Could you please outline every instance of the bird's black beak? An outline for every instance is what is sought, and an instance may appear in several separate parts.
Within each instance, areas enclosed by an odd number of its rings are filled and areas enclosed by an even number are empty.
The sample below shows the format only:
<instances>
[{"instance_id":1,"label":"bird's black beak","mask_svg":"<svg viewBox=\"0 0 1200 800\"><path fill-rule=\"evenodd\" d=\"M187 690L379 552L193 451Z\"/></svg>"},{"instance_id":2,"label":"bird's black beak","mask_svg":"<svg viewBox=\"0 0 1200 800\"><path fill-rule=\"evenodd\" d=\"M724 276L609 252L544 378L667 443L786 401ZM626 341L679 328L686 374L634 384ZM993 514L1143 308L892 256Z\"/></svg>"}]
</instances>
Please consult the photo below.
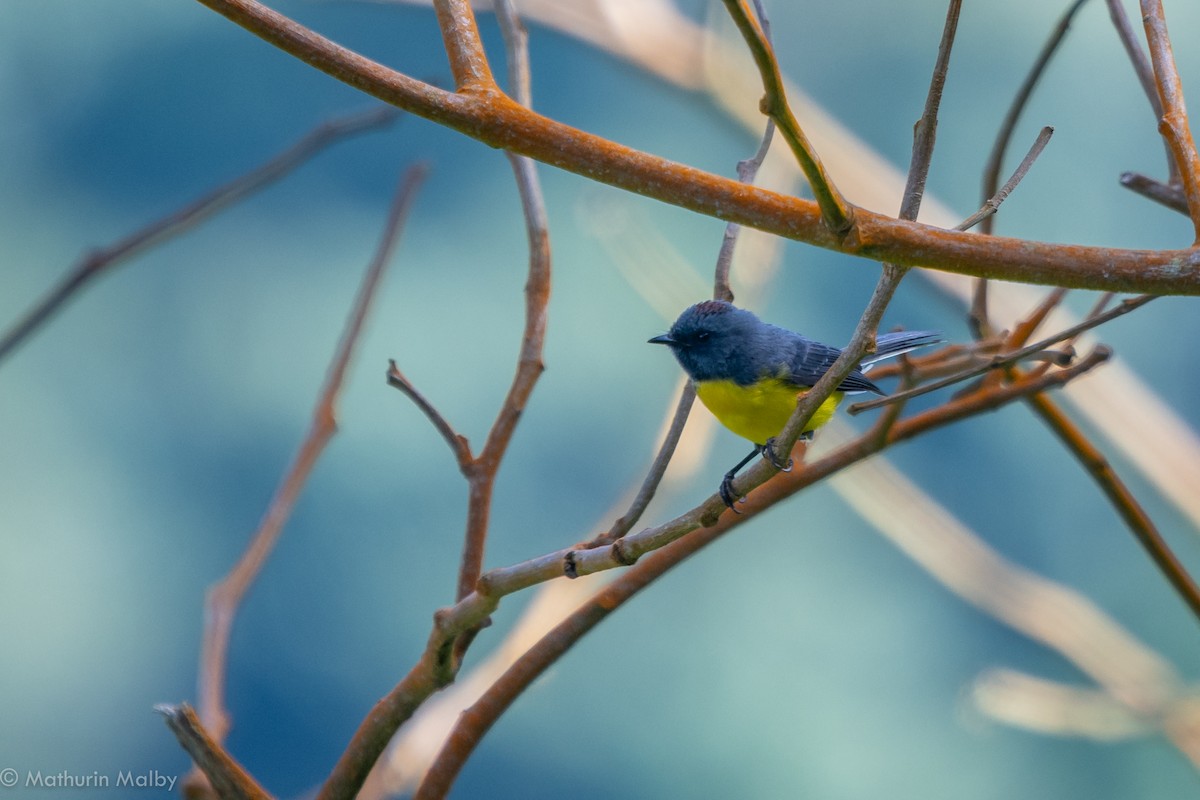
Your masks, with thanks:
<instances>
[{"instance_id":1,"label":"bird's black beak","mask_svg":"<svg viewBox=\"0 0 1200 800\"><path fill-rule=\"evenodd\" d=\"M649 339L647 343L651 343L669 345L673 345L677 342L668 334L663 334Z\"/></svg>"}]
</instances>

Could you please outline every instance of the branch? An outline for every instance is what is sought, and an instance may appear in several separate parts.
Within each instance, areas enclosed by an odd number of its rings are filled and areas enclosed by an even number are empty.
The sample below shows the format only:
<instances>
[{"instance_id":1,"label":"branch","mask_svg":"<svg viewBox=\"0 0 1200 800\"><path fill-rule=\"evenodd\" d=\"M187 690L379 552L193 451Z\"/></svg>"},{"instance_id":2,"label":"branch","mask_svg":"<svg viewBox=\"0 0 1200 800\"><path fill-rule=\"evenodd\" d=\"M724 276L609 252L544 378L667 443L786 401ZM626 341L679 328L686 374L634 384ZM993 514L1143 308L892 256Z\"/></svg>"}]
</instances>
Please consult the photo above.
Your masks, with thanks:
<instances>
[{"instance_id":1,"label":"branch","mask_svg":"<svg viewBox=\"0 0 1200 800\"><path fill-rule=\"evenodd\" d=\"M1152 109L1156 120L1163 116L1163 109L1157 90L1152 66L1141 46L1124 10L1121 0L1106 0L1111 20ZM1179 184L1179 170L1168 143L1163 139L1170 184Z\"/></svg>"},{"instance_id":2,"label":"branch","mask_svg":"<svg viewBox=\"0 0 1200 800\"><path fill-rule=\"evenodd\" d=\"M1196 617L1200 620L1200 590L1183 565L1174 554L1136 498L1116 473L1107 459L1057 406L1041 395L1031 395L1026 400L1037 414L1083 466L1170 583L1182 598Z\"/></svg>"},{"instance_id":3,"label":"branch","mask_svg":"<svg viewBox=\"0 0 1200 800\"><path fill-rule=\"evenodd\" d=\"M917 220L932 159L936 136L939 109L944 89L951 54L961 9L961 0L950 0L942 35L922 115L914 127L914 139L907 178L899 213L900 218L906 220Z\"/></svg>"},{"instance_id":4,"label":"branch","mask_svg":"<svg viewBox=\"0 0 1200 800\"><path fill-rule=\"evenodd\" d=\"M956 226L957 230L967 231L981 222L987 224L998 211L1000 206L1022 180L1046 146L1054 132L1054 127L1045 126L1040 131L1033 144L1014 172L1002 187L984 201L983 205L978 211Z\"/></svg>"},{"instance_id":5,"label":"branch","mask_svg":"<svg viewBox=\"0 0 1200 800\"><path fill-rule=\"evenodd\" d=\"M435 800L446 796L466 761L495 722L529 686L584 636L625 603L668 571L733 528L738 517L726 514L717 525L697 531L664 547L635 565L574 611L517 658L501 676L468 708L464 710L429 770L413 795L413 800Z\"/></svg>"},{"instance_id":6,"label":"branch","mask_svg":"<svg viewBox=\"0 0 1200 800\"><path fill-rule=\"evenodd\" d=\"M1054 335L1010 353L994 356L986 362L937 381L880 398L853 404L846 409L852 415L881 406L910 399L987 373L996 368L1011 365L1045 350L1054 344L1077 336L1081 333L1134 310L1155 299L1155 295L1144 295L1122 301L1119 305L1102 314L1089 318Z\"/></svg>"},{"instance_id":7,"label":"branch","mask_svg":"<svg viewBox=\"0 0 1200 800\"><path fill-rule=\"evenodd\" d=\"M204 775L216 796L224 800L271 800L271 796L236 762L204 728L194 710L186 704L177 706L164 704L156 706L155 710L161 714L181 745ZM195 797L193 789L185 791L185 796Z\"/></svg>"},{"instance_id":8,"label":"branch","mask_svg":"<svg viewBox=\"0 0 1200 800\"><path fill-rule=\"evenodd\" d=\"M285 151L256 169L212 191L190 204L166 216L112 245L92 251L73 267L57 286L40 301L0 339L0 361L16 349L39 327L45 323L91 280L170 238L182 233L222 210L281 178L331 144L343 138L390 124L398 115L392 108L377 109L322 123Z\"/></svg>"},{"instance_id":9,"label":"branch","mask_svg":"<svg viewBox=\"0 0 1200 800\"><path fill-rule=\"evenodd\" d=\"M433 4L442 33L444 45L450 61L451 70L458 91L478 91L497 90L480 37L473 11L466 0L433 0Z\"/></svg>"},{"instance_id":10,"label":"branch","mask_svg":"<svg viewBox=\"0 0 1200 800\"><path fill-rule=\"evenodd\" d=\"M1131 172L1124 172L1119 179L1121 185L1149 199L1186 216L1188 212L1187 198L1182 190L1178 186L1169 183L1165 184L1140 174ZM1175 164L1172 158L1171 163Z\"/></svg>"},{"instance_id":11,"label":"branch","mask_svg":"<svg viewBox=\"0 0 1200 800\"><path fill-rule=\"evenodd\" d=\"M1179 171L1198 243L1200 243L1200 159L1193 139L1185 106L1182 86L1176 66L1161 0L1142 0L1141 5L1145 30L1162 110L1159 128L1167 142Z\"/></svg>"},{"instance_id":12,"label":"branch","mask_svg":"<svg viewBox=\"0 0 1200 800\"><path fill-rule=\"evenodd\" d=\"M765 93L761 103L762 112L774 120L807 178L826 225L839 238L848 232L853 224L854 210L833 184L811 144L803 132L788 103L781 73L771 44L763 28L744 0L724 0L726 8L747 44L761 75Z\"/></svg>"},{"instance_id":13,"label":"branch","mask_svg":"<svg viewBox=\"0 0 1200 800\"><path fill-rule=\"evenodd\" d=\"M907 270L903 267L892 263L885 263L872 295L860 318L848 344L814 386L799 396L796 408L785 427L774 439L779 452L791 453L810 418L874 346L876 331L884 313ZM904 220L915 220L919 212L936 136L937 116L947 73L961 5L960 0L950 0L943 31L922 116L915 127L910 170L901 204L900 215ZM769 468L760 468L745 475L739 487L736 482L732 488L736 496L743 497L767 479L775 465L766 459Z\"/></svg>"},{"instance_id":14,"label":"branch","mask_svg":"<svg viewBox=\"0 0 1200 800\"><path fill-rule=\"evenodd\" d=\"M492 569L482 575L474 591L453 606L436 612L433 629L421 659L391 692L377 704L361 725L316 800L340 800L353 797L397 728L433 693L452 681L455 665L452 656L455 638L471 630L496 610L502 597L573 572L580 576L634 564L640 557L714 524L723 530L737 526L805 488L900 441L1009 404L1029 394L1063 385L1108 359L1109 351L1101 348L1067 368L954 399L944 405L897 423L884 438L869 433L826 457L788 473L779 473L746 501L745 515L721 514L726 508L717 494L674 519L591 550L558 550L512 566ZM751 472L772 468L764 462L751 468Z\"/></svg>"},{"instance_id":15,"label":"branch","mask_svg":"<svg viewBox=\"0 0 1200 800\"><path fill-rule=\"evenodd\" d=\"M481 573L493 488L499 467L530 396L544 368L543 355L551 287L551 252L547 214L535 163L527 157L508 152L521 201L529 246L529 261L525 295L525 322L518 362L511 385L479 455L467 475L471 487L466 536L456 598L461 599L472 591ZM531 103L527 38L511 6L502 0L496 4L497 17L504 35L510 67L510 80L522 105ZM471 13L467 5L464 13ZM459 648L465 648L465 639Z\"/></svg>"},{"instance_id":16,"label":"branch","mask_svg":"<svg viewBox=\"0 0 1200 800\"><path fill-rule=\"evenodd\" d=\"M200 714L218 742L223 741L230 726L224 695L230 633L240 603L272 551L311 471L325 446L336 431L336 403L351 357L385 269L391 258L400 230L428 168L419 164L409 169L403 177L387 221L379 248L367 271L315 407L310 430L270 504L260 526L240 560L222 580L211 588L207 598L204 636L199 671Z\"/></svg>"},{"instance_id":17,"label":"branch","mask_svg":"<svg viewBox=\"0 0 1200 800\"><path fill-rule=\"evenodd\" d=\"M387 383L407 396L430 421L452 450L461 469L465 470L473 459L468 440L456 431L439 411L420 393L406 376L401 372L394 359L389 359L389 367L387 373Z\"/></svg>"},{"instance_id":18,"label":"branch","mask_svg":"<svg viewBox=\"0 0 1200 800\"><path fill-rule=\"evenodd\" d=\"M996 196L1005 153L1015 131L1016 125L1036 86L1069 29L1071 21L1085 0L1076 0L1063 15L1049 37L1015 96L1002 122L992 149L983 171L982 195L986 204L987 199ZM980 280L976 286L968 321L976 339L984 338L991 332L988 317L986 280ZM993 223L988 216L982 220L982 233L989 235L993 233Z\"/></svg>"},{"instance_id":19,"label":"branch","mask_svg":"<svg viewBox=\"0 0 1200 800\"><path fill-rule=\"evenodd\" d=\"M767 191L634 150L540 116L502 95L454 94L410 78L354 53L252 0L198 0L261 38L353 87L495 147L509 150L601 182L705 214L832 250L907 266L919 266L982 277L1077 288L1163 294L1200 294L1200 250L1136 250L1042 243L950 231L857 209L851 234L843 239L829 232L815 203Z\"/></svg>"}]
</instances>

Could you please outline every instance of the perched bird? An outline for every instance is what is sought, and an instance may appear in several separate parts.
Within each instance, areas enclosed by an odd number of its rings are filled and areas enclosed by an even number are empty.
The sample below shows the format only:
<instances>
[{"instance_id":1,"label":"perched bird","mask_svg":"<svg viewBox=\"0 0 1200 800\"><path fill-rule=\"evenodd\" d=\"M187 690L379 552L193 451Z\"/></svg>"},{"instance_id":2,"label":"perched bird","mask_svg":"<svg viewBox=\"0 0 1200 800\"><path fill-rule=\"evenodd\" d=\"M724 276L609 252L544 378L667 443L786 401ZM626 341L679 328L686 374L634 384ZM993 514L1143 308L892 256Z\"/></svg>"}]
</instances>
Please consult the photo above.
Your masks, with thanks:
<instances>
[{"instance_id":1,"label":"perched bird","mask_svg":"<svg viewBox=\"0 0 1200 800\"><path fill-rule=\"evenodd\" d=\"M782 470L791 464L781 464L770 446L772 438L779 434L795 410L799 395L811 388L836 360L841 350L760 320L755 314L724 301L708 300L687 308L665 334L649 339L649 343L668 345L695 385L698 397L720 422L735 433L755 443L755 449L724 476L720 491L722 499L733 509L732 481L737 472L760 452ZM885 394L863 374L875 362L942 341L938 332L913 331L877 335L875 352L865 357L811 417L802 436L810 439L812 431L828 422L844 394L866 392Z\"/></svg>"}]
</instances>

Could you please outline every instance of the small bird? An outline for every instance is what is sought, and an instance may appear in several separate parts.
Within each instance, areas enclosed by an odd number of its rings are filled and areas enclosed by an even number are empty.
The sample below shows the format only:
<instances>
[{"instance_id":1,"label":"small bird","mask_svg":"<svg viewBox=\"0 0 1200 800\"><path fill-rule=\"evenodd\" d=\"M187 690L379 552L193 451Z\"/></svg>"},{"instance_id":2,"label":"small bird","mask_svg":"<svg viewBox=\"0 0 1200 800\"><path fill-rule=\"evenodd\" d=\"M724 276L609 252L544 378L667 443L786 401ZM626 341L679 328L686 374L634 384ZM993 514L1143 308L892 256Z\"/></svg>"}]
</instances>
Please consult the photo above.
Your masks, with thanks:
<instances>
[{"instance_id":1,"label":"small bird","mask_svg":"<svg viewBox=\"0 0 1200 800\"><path fill-rule=\"evenodd\" d=\"M738 471L759 453L785 471L791 463L781 464L771 448L772 439L781 432L795 409L799 395L811 388L833 364L841 350L763 321L749 311L723 301L707 300L686 308L667 333L647 340L651 343L668 345L695 385L698 397L719 421L733 432L753 442L756 448L724 476L719 492L728 507L734 508L732 482ZM844 394L867 392L885 394L863 374L875 362L942 341L939 333L931 330L882 334L876 337L876 352L866 356L810 418L801 438L811 438L812 432L829 421Z\"/></svg>"}]
</instances>

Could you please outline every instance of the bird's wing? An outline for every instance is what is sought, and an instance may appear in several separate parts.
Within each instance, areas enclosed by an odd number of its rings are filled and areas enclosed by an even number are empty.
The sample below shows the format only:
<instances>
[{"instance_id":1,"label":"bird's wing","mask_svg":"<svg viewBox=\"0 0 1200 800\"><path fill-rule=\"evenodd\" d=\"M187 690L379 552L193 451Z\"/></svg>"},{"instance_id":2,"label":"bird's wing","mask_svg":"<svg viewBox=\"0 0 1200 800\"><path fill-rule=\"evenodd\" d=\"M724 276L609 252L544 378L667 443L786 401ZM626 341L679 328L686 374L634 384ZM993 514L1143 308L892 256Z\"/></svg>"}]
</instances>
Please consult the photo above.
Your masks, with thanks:
<instances>
[{"instance_id":1,"label":"bird's wing","mask_svg":"<svg viewBox=\"0 0 1200 800\"><path fill-rule=\"evenodd\" d=\"M828 371L841 352L839 349L796 334L787 380L799 387L810 388ZM879 394L884 393L857 369L842 381L837 390L844 392L862 392L867 391Z\"/></svg>"}]
</instances>

